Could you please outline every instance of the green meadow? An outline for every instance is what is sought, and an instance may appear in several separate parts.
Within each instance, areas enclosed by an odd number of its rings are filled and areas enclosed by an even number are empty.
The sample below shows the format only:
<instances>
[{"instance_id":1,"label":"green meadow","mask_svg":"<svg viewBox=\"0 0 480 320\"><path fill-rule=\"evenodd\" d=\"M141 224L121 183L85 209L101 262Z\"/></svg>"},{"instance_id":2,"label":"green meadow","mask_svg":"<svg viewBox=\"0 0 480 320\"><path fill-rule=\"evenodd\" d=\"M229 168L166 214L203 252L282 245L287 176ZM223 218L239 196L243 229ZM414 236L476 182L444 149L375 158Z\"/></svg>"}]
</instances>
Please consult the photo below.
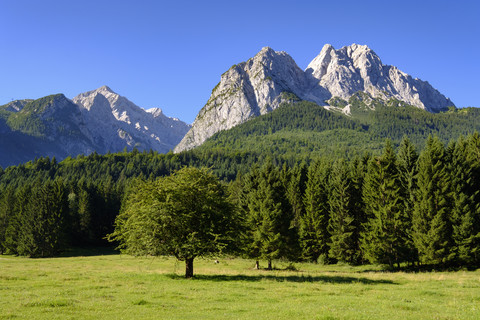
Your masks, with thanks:
<instances>
[{"instance_id":1,"label":"green meadow","mask_svg":"<svg viewBox=\"0 0 480 320\"><path fill-rule=\"evenodd\" d=\"M253 270L254 260L219 258L219 263L215 263L213 259L196 259L194 265L195 279L183 279L184 264L172 258L134 257L126 255L109 254L40 259L33 259L9 256L0 256L0 319L276 319L480 319L480 271L436 272L421 273L385 272L378 266L318 265L305 263L291 264L279 261L274 262L275 270Z\"/></svg>"}]
</instances>

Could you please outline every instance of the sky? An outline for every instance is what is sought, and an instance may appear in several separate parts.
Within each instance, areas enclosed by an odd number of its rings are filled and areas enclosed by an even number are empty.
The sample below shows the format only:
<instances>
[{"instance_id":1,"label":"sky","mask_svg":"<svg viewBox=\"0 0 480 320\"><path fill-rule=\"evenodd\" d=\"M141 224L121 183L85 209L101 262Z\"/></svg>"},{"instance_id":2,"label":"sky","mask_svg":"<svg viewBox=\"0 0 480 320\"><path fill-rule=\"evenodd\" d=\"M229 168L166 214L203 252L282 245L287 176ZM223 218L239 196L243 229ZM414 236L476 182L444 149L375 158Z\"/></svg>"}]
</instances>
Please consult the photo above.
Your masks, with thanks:
<instances>
[{"instance_id":1,"label":"sky","mask_svg":"<svg viewBox=\"0 0 480 320\"><path fill-rule=\"evenodd\" d=\"M457 107L480 106L480 1L409 0L315 1L252 0L232 1L92 0L0 0L0 105L16 99L36 99L50 94L63 93L69 98L104 85L143 108L161 107L166 115L191 123L208 99L220 76L233 65L249 59L265 46L289 53L302 70L319 53L324 44L330 43L337 49L353 43L367 45L378 54L384 64L397 66L402 71L426 81L454 102Z\"/></svg>"}]
</instances>

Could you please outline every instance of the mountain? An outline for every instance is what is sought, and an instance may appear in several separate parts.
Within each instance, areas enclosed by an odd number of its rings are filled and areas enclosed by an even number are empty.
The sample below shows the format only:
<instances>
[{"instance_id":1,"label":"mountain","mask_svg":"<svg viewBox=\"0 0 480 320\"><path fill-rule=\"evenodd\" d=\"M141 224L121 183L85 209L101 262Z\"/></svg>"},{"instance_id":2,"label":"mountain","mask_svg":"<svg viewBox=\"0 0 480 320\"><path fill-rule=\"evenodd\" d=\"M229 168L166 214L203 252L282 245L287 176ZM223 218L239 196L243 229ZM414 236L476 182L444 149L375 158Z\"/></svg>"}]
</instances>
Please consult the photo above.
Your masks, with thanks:
<instances>
[{"instance_id":1,"label":"mountain","mask_svg":"<svg viewBox=\"0 0 480 320\"><path fill-rule=\"evenodd\" d=\"M327 157L332 159L360 157L367 153L380 154L388 137L397 147L406 135L418 150L422 149L429 135L435 135L446 144L463 136L480 131L480 108L450 109L446 112L432 113L392 98L385 102L381 99L372 97L367 93L357 93L347 100L337 100L338 107L333 107L329 110L312 102L303 101L283 105L270 113L256 117L231 129L218 132L208 139L201 146L184 153L192 153L200 156L214 153L216 158L223 157L232 159L232 164L241 155L249 154L258 158L269 156L293 163L306 159L323 158ZM349 116L341 111L341 105L351 105Z\"/></svg>"},{"instance_id":2,"label":"mountain","mask_svg":"<svg viewBox=\"0 0 480 320\"><path fill-rule=\"evenodd\" d=\"M348 98L358 92L368 93L370 97L385 100L392 98L431 112L445 111L454 104L426 82L411 77L392 66L383 65L379 57L367 46L353 44L336 50L330 45L325 45L318 56L309 64L304 72L287 53L266 47L248 61L233 66L221 76L221 80L213 90L209 99L197 116L190 130L173 151L179 152L199 146L207 139L217 132L228 129L276 109L283 103L301 100L311 101L319 105L329 106L331 101Z\"/></svg>"},{"instance_id":3,"label":"mountain","mask_svg":"<svg viewBox=\"0 0 480 320\"><path fill-rule=\"evenodd\" d=\"M392 97L422 109L434 112L442 111L449 107L454 105L451 101L436 90L428 83L404 73L394 66L384 65L374 51L364 45L355 44L336 50L328 44L323 47L320 53L307 67L305 72L318 82L320 86L327 89L333 97L348 98L357 92L365 92L376 98L388 99Z\"/></svg>"},{"instance_id":4,"label":"mountain","mask_svg":"<svg viewBox=\"0 0 480 320\"><path fill-rule=\"evenodd\" d=\"M94 150L94 146L85 134L86 129L82 123L82 115L77 105L62 94L57 94L34 100L24 100L12 102L0 108L0 166L6 166L28 161L41 156L63 158L71 154L84 153L88 154Z\"/></svg>"},{"instance_id":5,"label":"mountain","mask_svg":"<svg viewBox=\"0 0 480 320\"><path fill-rule=\"evenodd\" d=\"M155 150L164 153L174 148L189 129L188 125L177 119L166 117L161 110L157 108L145 110L137 106L126 98L115 93L107 86L81 94L73 98L73 102L79 106L85 121L89 126L88 135L102 153L112 151L122 150L125 146L129 149L135 147L141 150Z\"/></svg>"},{"instance_id":6,"label":"mountain","mask_svg":"<svg viewBox=\"0 0 480 320\"><path fill-rule=\"evenodd\" d=\"M154 150L160 152L168 152L177 144L188 130L190 126L179 120L165 116L161 110L157 108L145 110L137 106L124 97L120 96L104 85L99 89L78 95L72 101L61 94L52 95L35 100L21 100L13 101L0 107L0 166L4 167L28 161L41 156L55 157L60 160L68 156L74 156L81 154L116 152L125 149Z\"/></svg>"}]
</instances>

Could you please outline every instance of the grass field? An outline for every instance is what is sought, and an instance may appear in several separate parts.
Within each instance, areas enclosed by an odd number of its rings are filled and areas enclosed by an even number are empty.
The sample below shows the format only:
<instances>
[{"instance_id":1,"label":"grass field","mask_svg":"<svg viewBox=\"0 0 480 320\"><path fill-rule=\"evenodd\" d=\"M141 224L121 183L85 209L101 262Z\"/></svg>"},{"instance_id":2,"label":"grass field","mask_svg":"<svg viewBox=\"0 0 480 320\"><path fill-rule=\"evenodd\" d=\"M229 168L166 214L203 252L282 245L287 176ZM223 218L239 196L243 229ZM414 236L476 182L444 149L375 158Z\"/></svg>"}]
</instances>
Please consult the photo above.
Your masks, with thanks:
<instances>
[{"instance_id":1,"label":"grass field","mask_svg":"<svg viewBox=\"0 0 480 320\"><path fill-rule=\"evenodd\" d=\"M280 262L274 264L276 271L253 270L254 261L238 259L219 259L220 263L215 264L212 259L196 259L194 263L196 278L189 280L183 278L184 264L169 258L137 258L123 255L113 254L41 259L32 259L0 255L0 319L276 319L480 319L480 270L472 272L402 273L387 273L374 266L351 267L347 266L325 266L310 264L295 264L296 270L284 270L289 264Z\"/></svg>"}]
</instances>

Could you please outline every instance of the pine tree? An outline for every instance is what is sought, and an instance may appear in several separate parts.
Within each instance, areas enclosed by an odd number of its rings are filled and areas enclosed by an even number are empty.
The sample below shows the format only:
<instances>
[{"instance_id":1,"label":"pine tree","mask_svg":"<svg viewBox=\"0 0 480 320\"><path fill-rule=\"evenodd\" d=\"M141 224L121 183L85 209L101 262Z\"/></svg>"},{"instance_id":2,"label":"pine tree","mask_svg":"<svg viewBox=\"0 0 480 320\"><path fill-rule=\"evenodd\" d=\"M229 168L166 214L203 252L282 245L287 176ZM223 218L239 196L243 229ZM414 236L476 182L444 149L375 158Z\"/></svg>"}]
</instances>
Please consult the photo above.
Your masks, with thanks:
<instances>
[{"instance_id":1,"label":"pine tree","mask_svg":"<svg viewBox=\"0 0 480 320\"><path fill-rule=\"evenodd\" d=\"M7 230L9 225L12 221L14 215L15 197L14 191L13 187L6 187L0 195L0 254L7 252Z\"/></svg>"},{"instance_id":2,"label":"pine tree","mask_svg":"<svg viewBox=\"0 0 480 320\"><path fill-rule=\"evenodd\" d=\"M359 247L359 243L357 222L354 214L352 198L352 183L349 168L343 159L336 161L333 166L329 181L330 185L329 191L330 191L329 203L330 211L330 216L328 229L331 236L329 246L329 253L330 257L339 261L354 264L359 262L361 257Z\"/></svg>"},{"instance_id":3,"label":"pine tree","mask_svg":"<svg viewBox=\"0 0 480 320\"><path fill-rule=\"evenodd\" d=\"M303 201L305 209L299 220L299 227L300 245L302 249L302 258L308 261L316 262L322 254L325 260L328 260L328 243L330 236L328 229L329 216L328 189L329 167L325 162L316 161L309 166L307 176L306 188Z\"/></svg>"},{"instance_id":4,"label":"pine tree","mask_svg":"<svg viewBox=\"0 0 480 320\"><path fill-rule=\"evenodd\" d=\"M368 218L365 230L362 235L362 248L365 256L371 263L388 263L391 269L395 263L399 264L406 259L407 245L407 240L406 227L408 220L405 214L403 203L403 199L405 194L400 180L396 162L396 156L390 141L388 139L383 153L380 157L374 158L370 161L363 192L366 213Z\"/></svg>"},{"instance_id":5,"label":"pine tree","mask_svg":"<svg viewBox=\"0 0 480 320\"><path fill-rule=\"evenodd\" d=\"M53 181L49 180L43 183L37 180L33 187L27 186L21 189L17 196L16 216L16 220L12 225L17 230L10 230L11 240L12 238L13 249L16 254L32 257L47 257L56 255L66 248L65 235L65 220L68 213L68 204L67 193L62 181Z\"/></svg>"},{"instance_id":6,"label":"pine tree","mask_svg":"<svg viewBox=\"0 0 480 320\"><path fill-rule=\"evenodd\" d=\"M480 213L480 192L479 188L480 178L476 173L480 168L480 163L474 154L478 154L479 140L478 134L465 139L461 136L451 148L450 172L453 192L453 206L451 215L452 229L453 233L452 235L455 245L454 250L457 256L456 259L458 264L472 266L479 263L480 233L480 227L478 226Z\"/></svg>"},{"instance_id":7,"label":"pine tree","mask_svg":"<svg viewBox=\"0 0 480 320\"><path fill-rule=\"evenodd\" d=\"M305 192L306 174L307 173L306 164L296 165L292 168L290 168L284 163L280 174L280 178L283 183L283 190L284 194L282 198L284 219L290 221L290 225L285 229L286 237L286 253L285 257L291 260L297 260L301 258L301 251L299 241L299 220L304 211L303 196Z\"/></svg>"},{"instance_id":8,"label":"pine tree","mask_svg":"<svg viewBox=\"0 0 480 320\"><path fill-rule=\"evenodd\" d=\"M267 161L263 167L259 170L253 170L250 174L246 176L246 184L247 192L245 196L247 207L248 216L247 220L248 228L248 252L250 256L257 259L257 268L258 266L258 259L266 259L268 262L268 269L272 269L272 260L282 257L287 257L291 254L292 232L291 224L292 222L291 209L286 198L284 185L280 177L280 173L278 169L274 167L271 161Z\"/></svg>"},{"instance_id":9,"label":"pine tree","mask_svg":"<svg viewBox=\"0 0 480 320\"><path fill-rule=\"evenodd\" d=\"M413 242L412 233L413 235L412 217L414 208L417 185L418 163L418 154L415 147L407 137L404 137L401 142L398 151L397 164L399 172L399 176L402 186L405 191L405 195L403 198L403 205L406 218L405 230L407 235L406 243L407 249L408 261L412 263L418 260L418 253Z\"/></svg>"},{"instance_id":10,"label":"pine tree","mask_svg":"<svg viewBox=\"0 0 480 320\"><path fill-rule=\"evenodd\" d=\"M289 172L285 186L286 190L286 196L289 202L290 206L292 210L292 214L295 228L298 230L299 221L305 210L303 199L305 193L307 178L307 167L304 161L299 165L295 165Z\"/></svg>"},{"instance_id":11,"label":"pine tree","mask_svg":"<svg viewBox=\"0 0 480 320\"><path fill-rule=\"evenodd\" d=\"M419 158L419 163L417 180L418 188L416 192L416 200L412 218L413 230L413 239L419 254L420 262L428 264L446 264L452 261L454 254L452 251L451 226L448 215L451 211L453 202L450 187L451 189L447 167L445 160L445 147L437 137L433 138L430 136L427 140L426 146Z\"/></svg>"},{"instance_id":12,"label":"pine tree","mask_svg":"<svg viewBox=\"0 0 480 320\"><path fill-rule=\"evenodd\" d=\"M21 248L26 242L33 242L26 236L25 229L29 228L33 225L34 221L28 221L25 223L26 218L30 218L30 208L31 204L30 200L32 192L31 186L27 184L17 189L15 196L14 213L10 220L6 230L5 240L5 244L8 253L15 254L20 254Z\"/></svg>"},{"instance_id":13,"label":"pine tree","mask_svg":"<svg viewBox=\"0 0 480 320\"><path fill-rule=\"evenodd\" d=\"M358 242L357 247L361 248L361 235L364 230L367 221L367 217L365 211L365 204L363 200L363 189L366 173L368 169L368 164L370 160L370 156L365 155L363 159L357 157L352 160L350 164L351 188L351 205L350 207L354 217L355 227L354 233L354 237ZM365 259L363 254L360 249L359 256L361 257L359 262L363 262Z\"/></svg>"}]
</instances>

